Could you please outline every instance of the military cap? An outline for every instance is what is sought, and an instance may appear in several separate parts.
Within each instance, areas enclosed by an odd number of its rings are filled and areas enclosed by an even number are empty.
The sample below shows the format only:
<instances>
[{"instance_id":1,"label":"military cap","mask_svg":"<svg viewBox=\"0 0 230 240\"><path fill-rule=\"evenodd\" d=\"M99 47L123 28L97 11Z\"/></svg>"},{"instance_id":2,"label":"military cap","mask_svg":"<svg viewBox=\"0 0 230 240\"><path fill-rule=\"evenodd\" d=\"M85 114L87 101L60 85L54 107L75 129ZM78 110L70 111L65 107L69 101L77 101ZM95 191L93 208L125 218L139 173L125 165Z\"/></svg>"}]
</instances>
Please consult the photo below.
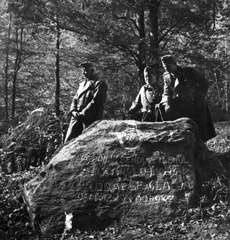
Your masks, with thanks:
<instances>
[{"instance_id":1,"label":"military cap","mask_svg":"<svg viewBox=\"0 0 230 240\"><path fill-rule=\"evenodd\" d=\"M144 70L144 72L155 74L156 74L156 68L155 68L152 66L146 66Z\"/></svg>"},{"instance_id":2,"label":"military cap","mask_svg":"<svg viewBox=\"0 0 230 240\"><path fill-rule=\"evenodd\" d=\"M85 62L87 63L82 63L81 62L80 67L83 67L85 69L95 68L95 67L93 63Z\"/></svg>"},{"instance_id":3,"label":"military cap","mask_svg":"<svg viewBox=\"0 0 230 240\"><path fill-rule=\"evenodd\" d=\"M166 55L162 57L161 56L161 61L166 64L176 64L176 59L171 55Z\"/></svg>"}]
</instances>

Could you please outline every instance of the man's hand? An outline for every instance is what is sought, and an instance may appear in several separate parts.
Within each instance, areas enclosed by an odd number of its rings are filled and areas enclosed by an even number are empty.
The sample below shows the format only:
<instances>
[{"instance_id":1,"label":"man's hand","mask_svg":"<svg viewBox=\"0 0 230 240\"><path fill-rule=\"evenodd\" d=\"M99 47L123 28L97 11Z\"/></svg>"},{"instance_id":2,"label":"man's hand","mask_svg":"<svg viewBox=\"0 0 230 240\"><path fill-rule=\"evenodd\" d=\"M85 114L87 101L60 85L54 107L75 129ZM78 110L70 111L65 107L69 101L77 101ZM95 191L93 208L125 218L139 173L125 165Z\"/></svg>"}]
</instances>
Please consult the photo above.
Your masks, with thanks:
<instances>
[{"instance_id":1,"label":"man's hand","mask_svg":"<svg viewBox=\"0 0 230 240\"><path fill-rule=\"evenodd\" d=\"M72 111L72 113L71 113L74 118L77 119L79 115L77 111Z\"/></svg>"},{"instance_id":2,"label":"man's hand","mask_svg":"<svg viewBox=\"0 0 230 240\"><path fill-rule=\"evenodd\" d=\"M74 111L72 111L72 116L76 119L82 122L83 121L84 121L85 116L80 112Z\"/></svg>"},{"instance_id":3,"label":"man's hand","mask_svg":"<svg viewBox=\"0 0 230 240\"><path fill-rule=\"evenodd\" d=\"M169 104L167 102L164 107L166 113L169 113L171 110L171 108Z\"/></svg>"}]
</instances>

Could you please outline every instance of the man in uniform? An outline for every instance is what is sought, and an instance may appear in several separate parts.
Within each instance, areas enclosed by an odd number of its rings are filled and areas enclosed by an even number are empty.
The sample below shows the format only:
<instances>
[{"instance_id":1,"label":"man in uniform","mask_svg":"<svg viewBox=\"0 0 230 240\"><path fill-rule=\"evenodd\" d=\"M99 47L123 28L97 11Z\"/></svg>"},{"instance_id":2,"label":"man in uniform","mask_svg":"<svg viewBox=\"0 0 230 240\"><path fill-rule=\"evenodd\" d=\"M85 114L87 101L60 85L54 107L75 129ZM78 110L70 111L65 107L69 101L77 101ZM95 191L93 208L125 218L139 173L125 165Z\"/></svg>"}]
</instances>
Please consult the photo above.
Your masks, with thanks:
<instances>
[{"instance_id":1,"label":"man in uniform","mask_svg":"<svg viewBox=\"0 0 230 240\"><path fill-rule=\"evenodd\" d=\"M209 84L203 75L195 69L191 67L187 67L183 68L177 65L177 63L174 57L170 55L166 55L161 58L162 62L165 72L163 76L164 82L164 89L160 106L160 111L162 115L162 120L174 120L183 117L187 117L193 119L197 125L200 133L201 138L204 142L216 136L214 127L209 110L205 97L208 90Z\"/></svg>"},{"instance_id":2,"label":"man in uniform","mask_svg":"<svg viewBox=\"0 0 230 240\"><path fill-rule=\"evenodd\" d=\"M67 131L64 143L80 135L84 129L94 122L103 118L104 104L106 100L107 89L107 85L105 81L100 81L98 75L96 68L92 63L84 63L80 65L84 70L85 81L81 82L78 89L76 94L73 99L72 103L70 107L69 115L71 116L69 127Z\"/></svg>"}]
</instances>

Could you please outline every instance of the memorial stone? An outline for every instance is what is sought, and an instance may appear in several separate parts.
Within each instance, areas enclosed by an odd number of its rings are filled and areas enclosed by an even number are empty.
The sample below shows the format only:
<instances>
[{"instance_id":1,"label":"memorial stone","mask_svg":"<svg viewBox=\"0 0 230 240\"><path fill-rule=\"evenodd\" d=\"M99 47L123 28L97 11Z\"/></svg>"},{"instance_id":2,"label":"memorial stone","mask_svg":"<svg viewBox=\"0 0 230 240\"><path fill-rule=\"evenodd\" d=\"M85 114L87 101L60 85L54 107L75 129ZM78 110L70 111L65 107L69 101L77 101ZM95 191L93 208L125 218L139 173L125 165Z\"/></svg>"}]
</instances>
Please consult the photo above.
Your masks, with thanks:
<instances>
[{"instance_id":1,"label":"memorial stone","mask_svg":"<svg viewBox=\"0 0 230 240\"><path fill-rule=\"evenodd\" d=\"M65 215L72 213L72 223L73 229L86 228L93 228L98 229L103 228L116 221L127 219L138 222L142 218L154 221L155 216L162 217L172 217L194 202L199 188L205 180L217 170L218 162L209 159L206 147L200 138L196 125L191 119L183 118L175 121L158 123L140 122L131 120L117 121L104 120L94 123L84 131L82 135L63 146L38 176L26 184L23 189L23 196L28 208L32 224L37 221L44 235L48 236L55 233L62 233L65 226ZM205 174L208 168L209 174Z\"/></svg>"}]
</instances>

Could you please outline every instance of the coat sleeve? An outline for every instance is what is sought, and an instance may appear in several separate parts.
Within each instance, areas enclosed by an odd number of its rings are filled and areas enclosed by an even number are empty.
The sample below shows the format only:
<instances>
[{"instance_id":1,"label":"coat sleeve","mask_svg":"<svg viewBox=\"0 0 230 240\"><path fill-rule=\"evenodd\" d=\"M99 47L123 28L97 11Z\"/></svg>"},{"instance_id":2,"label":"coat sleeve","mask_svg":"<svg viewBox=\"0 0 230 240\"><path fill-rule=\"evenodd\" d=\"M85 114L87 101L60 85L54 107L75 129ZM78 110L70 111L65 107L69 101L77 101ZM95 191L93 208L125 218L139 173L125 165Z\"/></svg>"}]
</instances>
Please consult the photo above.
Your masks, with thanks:
<instances>
[{"instance_id":1,"label":"coat sleeve","mask_svg":"<svg viewBox=\"0 0 230 240\"><path fill-rule=\"evenodd\" d=\"M69 115L71 116L73 111L78 111L78 104L79 90L81 88L84 86L85 82L81 82L79 85L77 92L73 98L72 103L71 101L70 109L68 115Z\"/></svg>"},{"instance_id":2,"label":"coat sleeve","mask_svg":"<svg viewBox=\"0 0 230 240\"><path fill-rule=\"evenodd\" d=\"M142 88L144 87L142 87L135 99L132 103L131 107L130 107L128 112L131 114L139 110L139 108L140 110L142 106L141 103L141 96Z\"/></svg>"},{"instance_id":3,"label":"coat sleeve","mask_svg":"<svg viewBox=\"0 0 230 240\"><path fill-rule=\"evenodd\" d=\"M91 117L92 114L96 114L101 110L99 109L104 107L103 106L106 100L107 94L107 90L108 88L106 82L102 81L99 81L96 86L95 89L92 100L88 103L84 109L82 109L81 113L85 118Z\"/></svg>"},{"instance_id":4,"label":"coat sleeve","mask_svg":"<svg viewBox=\"0 0 230 240\"><path fill-rule=\"evenodd\" d=\"M170 81L171 83L171 78L169 73L165 73L163 76L164 82L163 92L162 96L161 103L170 103L172 96L172 90L169 85Z\"/></svg>"},{"instance_id":5,"label":"coat sleeve","mask_svg":"<svg viewBox=\"0 0 230 240\"><path fill-rule=\"evenodd\" d=\"M72 101L68 115L72 115L73 110L74 111L77 111L78 97L78 93L76 93Z\"/></svg>"},{"instance_id":6,"label":"coat sleeve","mask_svg":"<svg viewBox=\"0 0 230 240\"><path fill-rule=\"evenodd\" d=\"M207 92L209 87L209 83L202 73L201 73L195 69L193 69L193 72L195 76L196 82L197 85L202 92L206 95Z\"/></svg>"}]
</instances>

